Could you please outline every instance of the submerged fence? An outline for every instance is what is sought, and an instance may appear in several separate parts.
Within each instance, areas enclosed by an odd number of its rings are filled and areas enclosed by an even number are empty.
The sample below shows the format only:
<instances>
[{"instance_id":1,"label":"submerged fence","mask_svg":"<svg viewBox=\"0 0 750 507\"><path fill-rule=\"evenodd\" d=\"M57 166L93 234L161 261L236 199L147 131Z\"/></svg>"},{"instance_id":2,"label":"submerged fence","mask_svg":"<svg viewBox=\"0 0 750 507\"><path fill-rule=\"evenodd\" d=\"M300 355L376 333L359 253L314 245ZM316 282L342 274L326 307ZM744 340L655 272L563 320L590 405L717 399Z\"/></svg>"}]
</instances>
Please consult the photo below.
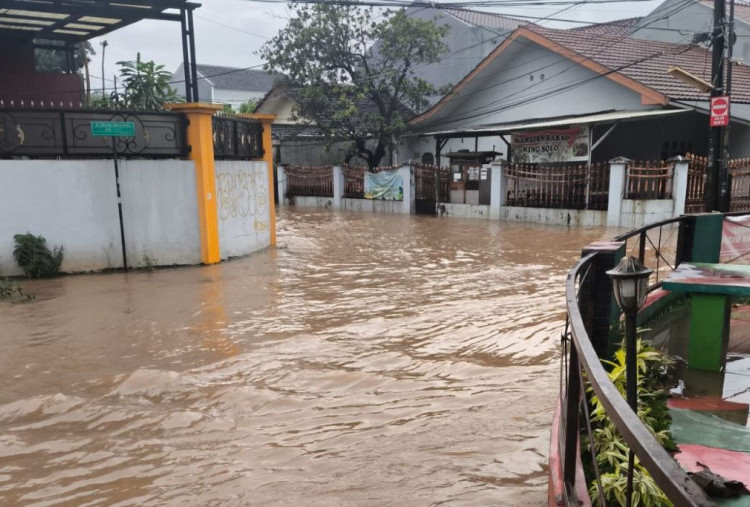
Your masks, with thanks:
<instances>
[{"instance_id":1,"label":"submerged fence","mask_svg":"<svg viewBox=\"0 0 750 507\"><path fill-rule=\"evenodd\" d=\"M729 211L750 211L750 158L739 158L728 160L728 172L730 180L730 196ZM708 170L708 158L687 153L686 157L689 161L688 186L685 213L697 213L705 211L705 186Z\"/></svg>"},{"instance_id":2,"label":"submerged fence","mask_svg":"<svg viewBox=\"0 0 750 507\"><path fill-rule=\"evenodd\" d=\"M507 184L506 205L512 206L550 208L607 210L609 182L609 164L603 163L557 166L544 166L537 164L510 164L506 170Z\"/></svg>"},{"instance_id":3,"label":"submerged fence","mask_svg":"<svg viewBox=\"0 0 750 507\"><path fill-rule=\"evenodd\" d=\"M323 166L321 167L286 167L284 171L286 175L286 196L304 196L327 197L333 197L333 166Z\"/></svg>"},{"instance_id":4,"label":"submerged fence","mask_svg":"<svg viewBox=\"0 0 750 507\"><path fill-rule=\"evenodd\" d=\"M673 162L659 161L635 161L628 164L626 174L626 187L625 197L628 199L671 199L672 195L674 168Z\"/></svg>"}]
</instances>

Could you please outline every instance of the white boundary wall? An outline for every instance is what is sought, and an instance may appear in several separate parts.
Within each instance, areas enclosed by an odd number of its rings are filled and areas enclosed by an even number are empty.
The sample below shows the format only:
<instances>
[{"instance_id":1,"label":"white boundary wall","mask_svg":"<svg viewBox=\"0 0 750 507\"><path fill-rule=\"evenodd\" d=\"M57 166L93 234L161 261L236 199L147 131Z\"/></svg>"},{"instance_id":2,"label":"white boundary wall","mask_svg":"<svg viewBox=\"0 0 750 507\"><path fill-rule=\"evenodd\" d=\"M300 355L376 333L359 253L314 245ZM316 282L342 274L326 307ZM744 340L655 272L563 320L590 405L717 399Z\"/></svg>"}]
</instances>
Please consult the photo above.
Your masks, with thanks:
<instances>
[{"instance_id":1,"label":"white boundary wall","mask_svg":"<svg viewBox=\"0 0 750 507\"><path fill-rule=\"evenodd\" d=\"M29 232L46 237L49 248L59 245L64 247L63 272L90 271L122 267L122 259L113 160L7 160L0 163L0 276L22 275L12 258L13 234ZM136 161L120 161L120 170L123 218L129 266L143 265L148 255L151 262L161 265L200 263L194 164L190 161L170 160L140 160Z\"/></svg>"},{"instance_id":2,"label":"white boundary wall","mask_svg":"<svg viewBox=\"0 0 750 507\"><path fill-rule=\"evenodd\" d=\"M215 161L217 204L219 220L219 240L222 259L246 255L270 246L271 234L268 167L266 161Z\"/></svg>"}]
</instances>

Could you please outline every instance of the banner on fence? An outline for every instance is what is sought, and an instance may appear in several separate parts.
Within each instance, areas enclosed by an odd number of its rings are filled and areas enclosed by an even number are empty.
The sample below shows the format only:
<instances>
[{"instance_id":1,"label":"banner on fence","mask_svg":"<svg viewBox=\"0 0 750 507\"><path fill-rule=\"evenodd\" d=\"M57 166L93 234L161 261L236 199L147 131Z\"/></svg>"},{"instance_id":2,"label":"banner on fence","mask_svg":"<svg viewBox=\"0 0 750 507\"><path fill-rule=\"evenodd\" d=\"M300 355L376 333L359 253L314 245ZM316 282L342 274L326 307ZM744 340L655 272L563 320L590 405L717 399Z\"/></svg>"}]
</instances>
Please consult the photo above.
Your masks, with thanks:
<instances>
[{"instance_id":1,"label":"banner on fence","mask_svg":"<svg viewBox=\"0 0 750 507\"><path fill-rule=\"evenodd\" d=\"M386 171L376 173L364 172L364 198L376 200L403 200L403 179L398 170Z\"/></svg>"},{"instance_id":2,"label":"banner on fence","mask_svg":"<svg viewBox=\"0 0 750 507\"><path fill-rule=\"evenodd\" d=\"M750 232L750 215L742 215L744 216L728 217L724 219L723 226L720 258L720 262L727 262L731 261L735 263L750 264Z\"/></svg>"},{"instance_id":3,"label":"banner on fence","mask_svg":"<svg viewBox=\"0 0 750 507\"><path fill-rule=\"evenodd\" d=\"M588 161L589 155L589 129L586 125L572 128L513 133L511 146L512 162L517 163L571 162L582 161Z\"/></svg>"}]
</instances>

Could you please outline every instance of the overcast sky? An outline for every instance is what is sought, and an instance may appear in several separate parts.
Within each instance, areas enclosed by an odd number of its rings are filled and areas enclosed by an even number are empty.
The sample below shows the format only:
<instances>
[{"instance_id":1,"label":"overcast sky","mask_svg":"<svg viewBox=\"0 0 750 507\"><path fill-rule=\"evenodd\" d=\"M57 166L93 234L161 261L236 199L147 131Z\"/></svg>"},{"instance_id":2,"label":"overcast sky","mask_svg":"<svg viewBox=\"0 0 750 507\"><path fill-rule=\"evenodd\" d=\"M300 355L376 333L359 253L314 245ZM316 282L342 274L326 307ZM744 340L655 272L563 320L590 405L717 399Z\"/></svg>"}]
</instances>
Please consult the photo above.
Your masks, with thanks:
<instances>
[{"instance_id":1,"label":"overcast sky","mask_svg":"<svg viewBox=\"0 0 750 507\"><path fill-rule=\"evenodd\" d=\"M241 0L204 0L201 7L194 11L197 63L220 65L243 68L263 64L256 53L262 45L284 27L291 13L286 4L273 4ZM134 60L139 51L143 60L152 60L165 66L170 72L174 72L182 61L182 53L179 22L171 22L146 20L134 24L91 41L96 53L91 64L92 88L101 89L102 48L101 41L106 40L108 44L104 56L106 87L111 89L117 69L116 62L122 60ZM537 17L548 16L591 22L599 22L644 15L660 4L661 0L643 2L616 2L606 5L590 5L582 4L557 15L552 14L566 6L490 9L496 12ZM551 23L543 23L549 26L557 26Z\"/></svg>"}]
</instances>

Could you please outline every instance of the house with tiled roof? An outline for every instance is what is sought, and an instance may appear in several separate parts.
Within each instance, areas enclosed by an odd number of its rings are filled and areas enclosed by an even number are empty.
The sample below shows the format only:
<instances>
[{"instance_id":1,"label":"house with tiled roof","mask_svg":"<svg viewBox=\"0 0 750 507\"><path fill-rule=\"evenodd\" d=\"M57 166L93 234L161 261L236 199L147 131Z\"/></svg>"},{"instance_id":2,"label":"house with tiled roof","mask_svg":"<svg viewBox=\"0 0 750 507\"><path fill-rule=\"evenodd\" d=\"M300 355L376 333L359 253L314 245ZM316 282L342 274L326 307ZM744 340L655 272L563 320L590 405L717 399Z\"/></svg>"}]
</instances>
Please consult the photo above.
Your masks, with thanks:
<instances>
[{"instance_id":1,"label":"house with tiled roof","mask_svg":"<svg viewBox=\"0 0 750 507\"><path fill-rule=\"evenodd\" d=\"M512 160L514 137L547 129L582 128L587 151L577 154L577 160L596 162L623 156L633 159L656 160L687 153L706 154L708 125L707 112L709 96L667 72L675 65L705 80L710 72L710 52L700 47L607 34L605 30L560 30L528 26L517 29L434 106L411 121L411 134L405 137L399 151L404 158L414 158L426 152L434 153L440 165L448 165L444 153L463 150L480 152L495 151ZM750 155L750 134L750 71L747 67L735 67L733 76L732 157Z\"/></svg>"},{"instance_id":2,"label":"house with tiled roof","mask_svg":"<svg viewBox=\"0 0 750 507\"><path fill-rule=\"evenodd\" d=\"M257 101L263 98L271 89L277 77L261 69L228 67L215 65L197 64L196 68L198 80L199 97L201 101L206 102L231 105L234 109L238 109L241 104L250 101ZM184 82L184 68L182 63L173 74L171 83L179 95L184 96L185 91Z\"/></svg>"},{"instance_id":3,"label":"house with tiled roof","mask_svg":"<svg viewBox=\"0 0 750 507\"><path fill-rule=\"evenodd\" d=\"M408 16L426 20L432 20L439 25L448 25L449 31L443 40L448 49L440 62L422 66L418 70L420 76L437 88L456 84L513 31L520 26L528 25L529 21L519 18L499 14L462 9L442 8L408 7L406 11Z\"/></svg>"},{"instance_id":4,"label":"house with tiled roof","mask_svg":"<svg viewBox=\"0 0 750 507\"><path fill-rule=\"evenodd\" d=\"M649 14L639 20L630 35L635 38L687 44L694 40L698 35L711 33L713 27L714 5L713 0L666 0ZM750 66L750 2L742 0L735 0L734 14L735 18L734 28L737 38L734 47L734 57L745 64ZM727 1L726 13L729 17L729 6Z\"/></svg>"}]
</instances>

